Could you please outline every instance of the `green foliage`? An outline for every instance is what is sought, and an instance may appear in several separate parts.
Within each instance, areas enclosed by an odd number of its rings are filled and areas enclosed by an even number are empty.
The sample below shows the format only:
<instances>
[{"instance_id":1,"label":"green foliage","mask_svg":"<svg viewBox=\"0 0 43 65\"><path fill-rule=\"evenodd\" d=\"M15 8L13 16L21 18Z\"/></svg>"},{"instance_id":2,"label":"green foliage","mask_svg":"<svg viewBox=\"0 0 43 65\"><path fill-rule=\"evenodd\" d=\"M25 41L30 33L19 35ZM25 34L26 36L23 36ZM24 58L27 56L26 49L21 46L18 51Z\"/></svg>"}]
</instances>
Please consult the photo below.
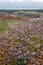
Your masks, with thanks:
<instances>
[{"instance_id":1,"label":"green foliage","mask_svg":"<svg viewBox=\"0 0 43 65\"><path fill-rule=\"evenodd\" d=\"M19 58L18 62L19 61L18 63L17 61L17 65L24 65L24 58Z\"/></svg>"}]
</instances>

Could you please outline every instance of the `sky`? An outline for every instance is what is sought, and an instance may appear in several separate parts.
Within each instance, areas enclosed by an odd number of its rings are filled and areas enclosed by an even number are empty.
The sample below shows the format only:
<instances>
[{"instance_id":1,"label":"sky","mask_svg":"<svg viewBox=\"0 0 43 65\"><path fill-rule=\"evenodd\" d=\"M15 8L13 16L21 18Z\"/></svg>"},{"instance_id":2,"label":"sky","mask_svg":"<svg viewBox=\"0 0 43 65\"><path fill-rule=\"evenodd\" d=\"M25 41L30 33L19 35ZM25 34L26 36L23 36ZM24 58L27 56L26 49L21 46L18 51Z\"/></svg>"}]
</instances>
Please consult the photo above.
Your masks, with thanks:
<instances>
[{"instance_id":1,"label":"sky","mask_svg":"<svg viewBox=\"0 0 43 65\"><path fill-rule=\"evenodd\" d=\"M0 0L0 9L43 9L43 0Z\"/></svg>"}]
</instances>

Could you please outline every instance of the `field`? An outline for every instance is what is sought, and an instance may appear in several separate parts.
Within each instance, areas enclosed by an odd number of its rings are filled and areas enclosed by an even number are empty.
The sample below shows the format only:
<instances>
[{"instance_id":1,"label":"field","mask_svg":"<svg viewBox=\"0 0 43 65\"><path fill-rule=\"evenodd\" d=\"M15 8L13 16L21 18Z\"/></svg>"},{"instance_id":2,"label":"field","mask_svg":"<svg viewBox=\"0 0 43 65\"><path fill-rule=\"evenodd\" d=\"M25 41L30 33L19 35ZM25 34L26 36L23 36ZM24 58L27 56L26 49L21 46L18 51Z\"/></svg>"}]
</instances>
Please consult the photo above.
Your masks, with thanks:
<instances>
[{"instance_id":1,"label":"field","mask_svg":"<svg viewBox=\"0 0 43 65\"><path fill-rule=\"evenodd\" d=\"M25 16L23 20L18 20L18 17L17 20L13 19L8 19L0 20L0 65L43 65L43 17L41 16L42 17L38 17L34 16L36 17L35 19L33 15L33 14L31 14L33 17L27 17L26 16L27 14L25 13L26 14ZM20 15L20 11L18 15L17 11L16 13L17 16L21 16L21 18L23 17ZM25 18L25 17L28 18L25 20ZM15 16L15 13L13 13L14 14ZM36 15L36 13L34 14L35 15ZM39 16L39 13L38 14Z\"/></svg>"}]
</instances>

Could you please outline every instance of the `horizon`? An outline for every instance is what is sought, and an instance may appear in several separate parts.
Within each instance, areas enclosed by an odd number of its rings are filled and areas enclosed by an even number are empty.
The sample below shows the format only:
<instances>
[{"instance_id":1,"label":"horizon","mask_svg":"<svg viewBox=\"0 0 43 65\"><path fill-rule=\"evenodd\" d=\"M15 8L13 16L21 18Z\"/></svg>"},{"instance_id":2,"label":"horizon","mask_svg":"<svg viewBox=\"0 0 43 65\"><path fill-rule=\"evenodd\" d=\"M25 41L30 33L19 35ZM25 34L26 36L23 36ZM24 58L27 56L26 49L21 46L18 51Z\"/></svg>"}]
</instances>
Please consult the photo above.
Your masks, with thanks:
<instances>
[{"instance_id":1,"label":"horizon","mask_svg":"<svg viewBox=\"0 0 43 65\"><path fill-rule=\"evenodd\" d=\"M0 10L19 10L23 11L21 10L30 11L39 10L43 10L43 9L9 9L11 8L7 9L9 8L5 9L7 8L3 9L4 8L1 9L0 7Z\"/></svg>"}]
</instances>

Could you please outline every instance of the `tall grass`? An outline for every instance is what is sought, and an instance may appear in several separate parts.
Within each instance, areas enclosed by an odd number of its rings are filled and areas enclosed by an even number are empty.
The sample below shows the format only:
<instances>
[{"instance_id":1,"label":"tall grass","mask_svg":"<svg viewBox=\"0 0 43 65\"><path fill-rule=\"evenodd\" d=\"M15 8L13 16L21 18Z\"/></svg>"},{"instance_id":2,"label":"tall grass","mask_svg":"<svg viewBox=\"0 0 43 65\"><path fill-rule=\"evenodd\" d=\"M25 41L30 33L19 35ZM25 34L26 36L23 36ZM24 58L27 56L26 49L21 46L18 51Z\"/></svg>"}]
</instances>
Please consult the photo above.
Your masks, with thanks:
<instances>
[{"instance_id":1,"label":"tall grass","mask_svg":"<svg viewBox=\"0 0 43 65\"><path fill-rule=\"evenodd\" d=\"M17 21L13 20L3 20L5 21L0 21L0 32L4 32L4 31L8 30L8 25L7 27L8 23L11 23L14 27L18 27L18 21L16 20Z\"/></svg>"}]
</instances>

